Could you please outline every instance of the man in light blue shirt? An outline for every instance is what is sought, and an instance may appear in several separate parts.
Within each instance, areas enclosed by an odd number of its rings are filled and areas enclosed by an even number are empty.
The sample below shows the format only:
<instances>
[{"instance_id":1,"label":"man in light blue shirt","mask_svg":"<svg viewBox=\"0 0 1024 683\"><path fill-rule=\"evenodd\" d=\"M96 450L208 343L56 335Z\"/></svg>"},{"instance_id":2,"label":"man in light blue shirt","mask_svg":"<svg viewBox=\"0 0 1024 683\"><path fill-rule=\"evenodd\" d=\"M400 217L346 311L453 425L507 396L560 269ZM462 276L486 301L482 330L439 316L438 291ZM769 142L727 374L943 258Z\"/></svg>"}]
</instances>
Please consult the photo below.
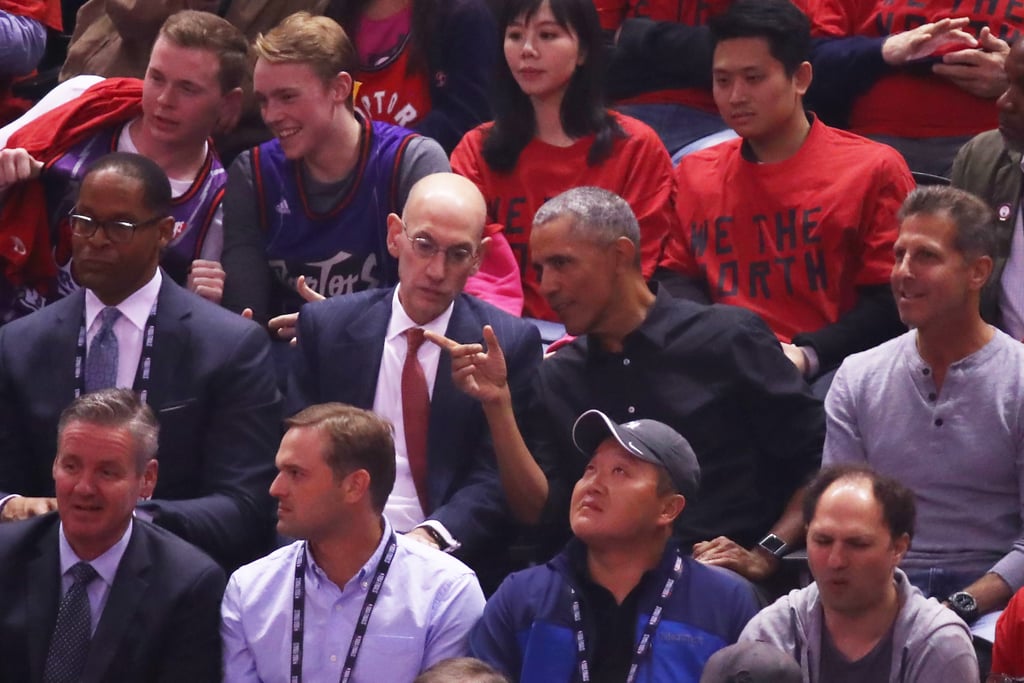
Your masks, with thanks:
<instances>
[{"instance_id":1,"label":"man in light blue shirt","mask_svg":"<svg viewBox=\"0 0 1024 683\"><path fill-rule=\"evenodd\" d=\"M275 460L279 473L269 491L278 501L278 531L300 540L234 572L221 606L225 682L306 680L311 681L347 680L356 683L412 680L423 670L443 659L467 654L467 634L483 612L484 598L474 573L459 561L435 549L395 533L382 512L395 480L395 454L391 425L370 412L339 403L312 405L291 418Z\"/></svg>"}]
</instances>

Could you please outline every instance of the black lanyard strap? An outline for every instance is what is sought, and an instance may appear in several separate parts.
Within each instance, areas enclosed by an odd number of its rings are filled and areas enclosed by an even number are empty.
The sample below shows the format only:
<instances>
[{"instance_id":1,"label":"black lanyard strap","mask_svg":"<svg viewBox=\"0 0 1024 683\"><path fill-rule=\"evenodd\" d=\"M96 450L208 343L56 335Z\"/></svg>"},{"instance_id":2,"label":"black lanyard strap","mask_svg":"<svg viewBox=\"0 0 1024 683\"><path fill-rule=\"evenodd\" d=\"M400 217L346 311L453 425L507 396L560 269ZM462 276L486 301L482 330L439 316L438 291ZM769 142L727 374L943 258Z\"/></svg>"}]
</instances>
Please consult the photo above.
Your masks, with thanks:
<instances>
[{"instance_id":1,"label":"black lanyard strap","mask_svg":"<svg viewBox=\"0 0 1024 683\"><path fill-rule=\"evenodd\" d=\"M683 560L677 549L672 571L658 597L651 614L635 648L630 668L626 679L626 683L634 683L641 663L653 647L654 636L661 622L665 606L682 574ZM590 683L590 665L587 652L586 637L583 626L582 609L576 589L570 587L572 599L572 612L575 630L575 639L577 651L577 668L578 680L584 683Z\"/></svg>"},{"instance_id":2,"label":"black lanyard strap","mask_svg":"<svg viewBox=\"0 0 1024 683\"><path fill-rule=\"evenodd\" d=\"M378 564L357 621L340 678L340 683L350 683L356 662L372 613L397 549L396 535L392 530L383 554ZM304 578L308 545L304 543L296 558L293 597L290 683L301 683L303 654L305 589Z\"/></svg>"}]
</instances>

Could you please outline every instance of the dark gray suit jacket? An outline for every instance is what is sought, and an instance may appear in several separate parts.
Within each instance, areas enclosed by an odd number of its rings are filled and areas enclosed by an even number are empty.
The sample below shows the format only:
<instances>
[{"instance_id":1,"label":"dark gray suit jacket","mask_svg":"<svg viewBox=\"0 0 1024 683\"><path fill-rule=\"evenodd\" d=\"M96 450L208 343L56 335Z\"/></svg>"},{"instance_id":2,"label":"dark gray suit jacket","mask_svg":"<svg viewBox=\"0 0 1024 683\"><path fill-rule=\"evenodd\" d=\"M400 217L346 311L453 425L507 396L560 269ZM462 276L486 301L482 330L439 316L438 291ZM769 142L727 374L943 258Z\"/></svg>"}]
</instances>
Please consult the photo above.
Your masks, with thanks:
<instances>
[{"instance_id":1,"label":"dark gray suit jacket","mask_svg":"<svg viewBox=\"0 0 1024 683\"><path fill-rule=\"evenodd\" d=\"M137 519L95 631L81 683L206 683L220 680L221 662L219 630L219 607L225 584L225 574L207 555L164 530ZM35 683L41 680L61 594L57 513L0 526L0 667L0 683Z\"/></svg>"},{"instance_id":2,"label":"dark gray suit jacket","mask_svg":"<svg viewBox=\"0 0 1024 683\"><path fill-rule=\"evenodd\" d=\"M281 398L275 385L267 335L260 327L179 287L165 273L158 299L148 403L156 413L161 425L158 456L160 472L153 500L142 506L154 514L154 522L202 548L229 569L262 555L269 544L272 507L268 489L275 472L273 462L280 436ZM60 413L74 400L76 341L84 315L84 289L0 329L0 495L53 496L51 468L56 449L56 429Z\"/></svg>"}]
</instances>

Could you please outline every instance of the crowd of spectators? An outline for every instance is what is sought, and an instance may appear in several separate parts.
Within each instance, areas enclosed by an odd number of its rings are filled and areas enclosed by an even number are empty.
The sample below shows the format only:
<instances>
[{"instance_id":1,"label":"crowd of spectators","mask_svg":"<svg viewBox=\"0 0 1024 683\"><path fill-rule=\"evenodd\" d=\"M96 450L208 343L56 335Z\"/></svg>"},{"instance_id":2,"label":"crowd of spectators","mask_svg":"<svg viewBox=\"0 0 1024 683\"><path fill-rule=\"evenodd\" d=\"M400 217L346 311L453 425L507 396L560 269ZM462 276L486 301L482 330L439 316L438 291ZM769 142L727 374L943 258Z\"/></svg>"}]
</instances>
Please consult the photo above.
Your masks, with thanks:
<instances>
[{"instance_id":1,"label":"crowd of spectators","mask_svg":"<svg viewBox=\"0 0 1024 683\"><path fill-rule=\"evenodd\" d=\"M0 594L18 597L0 606L0 680L101 680L604 681L861 680L958 683L1024 675L1024 45L1024 11L1017 0L110 0L0 0Z\"/></svg>"}]
</instances>

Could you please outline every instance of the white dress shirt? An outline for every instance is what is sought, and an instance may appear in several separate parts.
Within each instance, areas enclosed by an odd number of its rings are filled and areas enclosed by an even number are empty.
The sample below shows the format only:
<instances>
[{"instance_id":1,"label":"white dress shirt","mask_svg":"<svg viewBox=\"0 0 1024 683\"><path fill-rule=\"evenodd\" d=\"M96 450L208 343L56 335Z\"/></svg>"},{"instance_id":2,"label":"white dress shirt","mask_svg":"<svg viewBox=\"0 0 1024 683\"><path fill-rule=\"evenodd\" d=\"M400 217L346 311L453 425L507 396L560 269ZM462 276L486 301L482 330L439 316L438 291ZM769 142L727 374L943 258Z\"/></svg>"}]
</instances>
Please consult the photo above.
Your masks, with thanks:
<instances>
[{"instance_id":1,"label":"white dress shirt","mask_svg":"<svg viewBox=\"0 0 1024 683\"><path fill-rule=\"evenodd\" d=\"M116 306L121 315L114 324L113 329L118 342L118 363L116 384L117 388L133 388L142 352L144 331L150 312L158 297L162 279L161 271L158 267L153 278L147 283ZM87 347L91 347L92 342L102 325L99 315L105 306L91 290L85 289L85 316Z\"/></svg>"},{"instance_id":2,"label":"white dress shirt","mask_svg":"<svg viewBox=\"0 0 1024 683\"><path fill-rule=\"evenodd\" d=\"M385 508L385 514L398 532L405 533L422 523L426 515L420 504L409 467L404 429L401 387L401 379L407 351L407 340L404 334L408 329L419 327L442 335L446 332L453 309L453 303L439 316L425 325L418 325L410 319L399 301L399 288L396 287L392 302L392 312L386 334L372 412L389 420L394 426L396 457L396 482ZM417 357L422 367L431 398L433 393L441 349L429 341L425 341L418 350Z\"/></svg>"}]
</instances>

